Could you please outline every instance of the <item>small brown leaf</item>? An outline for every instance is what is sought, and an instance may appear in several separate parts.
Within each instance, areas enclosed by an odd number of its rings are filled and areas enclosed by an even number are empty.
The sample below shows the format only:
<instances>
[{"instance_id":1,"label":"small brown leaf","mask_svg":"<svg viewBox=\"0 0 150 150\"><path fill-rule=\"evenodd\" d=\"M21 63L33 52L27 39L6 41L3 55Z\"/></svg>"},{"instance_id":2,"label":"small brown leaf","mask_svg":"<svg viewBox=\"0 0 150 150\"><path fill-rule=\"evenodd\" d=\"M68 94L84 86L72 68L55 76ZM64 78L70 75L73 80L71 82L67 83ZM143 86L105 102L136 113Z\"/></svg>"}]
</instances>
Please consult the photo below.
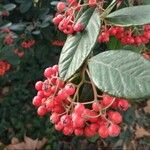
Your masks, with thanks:
<instances>
[{"instance_id":1,"label":"small brown leaf","mask_svg":"<svg viewBox=\"0 0 150 150\"><path fill-rule=\"evenodd\" d=\"M41 150L43 146L47 143L47 139L45 138L44 138L41 140L36 139L34 140L26 136L24 138L24 142L18 143L13 143L7 146L6 149L7 150Z\"/></svg>"},{"instance_id":2,"label":"small brown leaf","mask_svg":"<svg viewBox=\"0 0 150 150\"><path fill-rule=\"evenodd\" d=\"M150 132L149 132L144 129L145 128L139 127L137 124L135 134L136 139L139 138L141 138L145 136L150 136Z\"/></svg>"},{"instance_id":3,"label":"small brown leaf","mask_svg":"<svg viewBox=\"0 0 150 150\"><path fill-rule=\"evenodd\" d=\"M146 113L150 113L150 100L147 101L147 106L144 107L144 112Z\"/></svg>"}]
</instances>

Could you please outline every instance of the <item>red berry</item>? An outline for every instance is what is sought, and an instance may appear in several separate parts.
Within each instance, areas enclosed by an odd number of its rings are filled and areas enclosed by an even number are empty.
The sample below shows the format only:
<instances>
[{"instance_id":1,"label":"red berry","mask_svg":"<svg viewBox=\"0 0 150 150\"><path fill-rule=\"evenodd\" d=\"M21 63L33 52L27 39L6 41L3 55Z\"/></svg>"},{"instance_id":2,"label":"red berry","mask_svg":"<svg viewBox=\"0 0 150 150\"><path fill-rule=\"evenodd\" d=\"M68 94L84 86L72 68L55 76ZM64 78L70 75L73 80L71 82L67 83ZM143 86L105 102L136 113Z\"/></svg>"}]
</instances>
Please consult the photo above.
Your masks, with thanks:
<instances>
[{"instance_id":1,"label":"red berry","mask_svg":"<svg viewBox=\"0 0 150 150\"><path fill-rule=\"evenodd\" d=\"M38 91L42 90L43 82L41 81L37 81L35 85L35 89Z\"/></svg>"},{"instance_id":2,"label":"red berry","mask_svg":"<svg viewBox=\"0 0 150 150\"><path fill-rule=\"evenodd\" d=\"M92 105L92 109L97 112L101 111L102 107L102 105L98 102L94 102Z\"/></svg>"},{"instance_id":3,"label":"red berry","mask_svg":"<svg viewBox=\"0 0 150 150\"><path fill-rule=\"evenodd\" d=\"M108 115L110 119L110 120L116 124L118 124L122 122L122 117L120 113L116 111L110 111L109 113L108 111Z\"/></svg>"},{"instance_id":4,"label":"red berry","mask_svg":"<svg viewBox=\"0 0 150 150\"><path fill-rule=\"evenodd\" d=\"M53 124L57 124L60 120L60 115L56 113L52 113L51 117L50 115L50 120Z\"/></svg>"},{"instance_id":5,"label":"red berry","mask_svg":"<svg viewBox=\"0 0 150 150\"><path fill-rule=\"evenodd\" d=\"M95 134L89 127L85 127L84 130L84 135L87 137L91 137L95 135Z\"/></svg>"},{"instance_id":6,"label":"red berry","mask_svg":"<svg viewBox=\"0 0 150 150\"><path fill-rule=\"evenodd\" d=\"M73 132L73 127L71 126L66 126L68 127L64 127L63 131L64 135L71 135Z\"/></svg>"},{"instance_id":7,"label":"red berry","mask_svg":"<svg viewBox=\"0 0 150 150\"><path fill-rule=\"evenodd\" d=\"M81 23L76 23L73 28L75 30L73 31L79 32L83 30L84 29L84 25Z\"/></svg>"},{"instance_id":8,"label":"red berry","mask_svg":"<svg viewBox=\"0 0 150 150\"><path fill-rule=\"evenodd\" d=\"M46 68L44 72L44 76L47 78L51 78L52 74L53 76L53 71L51 67L47 67L49 68Z\"/></svg>"},{"instance_id":9,"label":"red berry","mask_svg":"<svg viewBox=\"0 0 150 150\"><path fill-rule=\"evenodd\" d=\"M32 104L37 107L41 105L42 101L42 98L39 96L35 96L33 99Z\"/></svg>"},{"instance_id":10,"label":"red berry","mask_svg":"<svg viewBox=\"0 0 150 150\"><path fill-rule=\"evenodd\" d=\"M47 112L46 107L44 106L40 106L37 111L38 115L40 116L44 116Z\"/></svg>"},{"instance_id":11,"label":"red berry","mask_svg":"<svg viewBox=\"0 0 150 150\"><path fill-rule=\"evenodd\" d=\"M128 109L129 105L128 101L123 99L119 99L117 104L119 108L125 111Z\"/></svg>"},{"instance_id":12,"label":"red berry","mask_svg":"<svg viewBox=\"0 0 150 150\"><path fill-rule=\"evenodd\" d=\"M60 14L58 15L57 16L52 19L54 20L52 20L55 25L57 25L62 21L64 17Z\"/></svg>"},{"instance_id":13,"label":"red berry","mask_svg":"<svg viewBox=\"0 0 150 150\"><path fill-rule=\"evenodd\" d=\"M88 3L90 7L96 6L97 2L97 0L88 0Z\"/></svg>"},{"instance_id":14,"label":"red berry","mask_svg":"<svg viewBox=\"0 0 150 150\"><path fill-rule=\"evenodd\" d=\"M107 126L103 125L102 127L101 125L98 131L99 136L102 138L107 138L109 135Z\"/></svg>"},{"instance_id":15,"label":"red berry","mask_svg":"<svg viewBox=\"0 0 150 150\"><path fill-rule=\"evenodd\" d=\"M104 94L103 97L102 101L102 105L106 107L112 103L115 98L110 96L106 94Z\"/></svg>"},{"instance_id":16,"label":"red berry","mask_svg":"<svg viewBox=\"0 0 150 150\"><path fill-rule=\"evenodd\" d=\"M115 124L113 124L109 126L108 130L108 134L113 137L117 137L120 133L120 129L121 130L119 126Z\"/></svg>"},{"instance_id":17,"label":"red berry","mask_svg":"<svg viewBox=\"0 0 150 150\"><path fill-rule=\"evenodd\" d=\"M63 130L64 127L63 126L60 121L59 123L58 121L58 124L55 124L55 129L59 131Z\"/></svg>"},{"instance_id":18,"label":"red berry","mask_svg":"<svg viewBox=\"0 0 150 150\"><path fill-rule=\"evenodd\" d=\"M64 2L58 2L57 6L57 10L61 12L63 12L65 10L66 6Z\"/></svg>"},{"instance_id":19,"label":"red berry","mask_svg":"<svg viewBox=\"0 0 150 150\"><path fill-rule=\"evenodd\" d=\"M78 128L74 130L74 134L77 136L82 136L83 134L83 129L79 128Z\"/></svg>"},{"instance_id":20,"label":"red berry","mask_svg":"<svg viewBox=\"0 0 150 150\"><path fill-rule=\"evenodd\" d=\"M85 106L82 104L78 103L75 107L74 109L75 113L80 114L81 115L85 109Z\"/></svg>"},{"instance_id":21,"label":"red berry","mask_svg":"<svg viewBox=\"0 0 150 150\"><path fill-rule=\"evenodd\" d=\"M75 92L75 86L72 84L67 84L64 89L65 92L69 95L73 95Z\"/></svg>"}]
</instances>

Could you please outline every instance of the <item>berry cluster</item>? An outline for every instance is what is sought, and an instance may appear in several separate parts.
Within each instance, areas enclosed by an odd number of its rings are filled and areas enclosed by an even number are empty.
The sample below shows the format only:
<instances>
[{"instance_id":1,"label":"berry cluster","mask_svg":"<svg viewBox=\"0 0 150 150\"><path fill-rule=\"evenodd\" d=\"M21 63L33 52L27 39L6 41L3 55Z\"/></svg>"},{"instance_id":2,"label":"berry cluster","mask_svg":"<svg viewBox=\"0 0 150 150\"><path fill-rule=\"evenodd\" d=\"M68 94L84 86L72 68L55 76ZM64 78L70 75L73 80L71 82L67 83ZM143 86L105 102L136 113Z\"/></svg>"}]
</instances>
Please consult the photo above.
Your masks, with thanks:
<instances>
[{"instance_id":1,"label":"berry cluster","mask_svg":"<svg viewBox=\"0 0 150 150\"><path fill-rule=\"evenodd\" d=\"M4 40L4 44L8 45L12 45L14 42L14 40L11 34L9 34L5 36Z\"/></svg>"},{"instance_id":2,"label":"berry cluster","mask_svg":"<svg viewBox=\"0 0 150 150\"><path fill-rule=\"evenodd\" d=\"M143 32L141 34L137 34L137 35L132 32L131 29L126 29L122 27L114 27L104 28L102 32L100 34L98 38L98 42L109 42L110 36L115 36L115 38L116 38L124 45L133 45L138 46L142 44L146 44L149 43L150 39L150 25L144 25L143 30L142 28Z\"/></svg>"},{"instance_id":3,"label":"berry cluster","mask_svg":"<svg viewBox=\"0 0 150 150\"><path fill-rule=\"evenodd\" d=\"M2 10L4 11L0 12L0 16L6 17L9 16L9 12L6 10Z\"/></svg>"},{"instance_id":4,"label":"berry cluster","mask_svg":"<svg viewBox=\"0 0 150 150\"><path fill-rule=\"evenodd\" d=\"M24 55L24 51L21 50L17 48L14 50L14 52L18 57L22 58Z\"/></svg>"},{"instance_id":5,"label":"berry cluster","mask_svg":"<svg viewBox=\"0 0 150 150\"><path fill-rule=\"evenodd\" d=\"M7 61L3 60L1 60L0 63L0 76L2 76L9 70L11 66Z\"/></svg>"},{"instance_id":6,"label":"berry cluster","mask_svg":"<svg viewBox=\"0 0 150 150\"><path fill-rule=\"evenodd\" d=\"M57 9L58 13L56 15L53 19L53 23L58 26L58 29L64 33L67 34L72 34L77 32L81 32L84 28L84 24L80 23L81 22L75 23L75 16L76 12L78 12L81 8L81 4L79 3L75 0L67 0L67 4L63 2L59 2L57 5Z\"/></svg>"},{"instance_id":7,"label":"berry cluster","mask_svg":"<svg viewBox=\"0 0 150 150\"><path fill-rule=\"evenodd\" d=\"M50 43L51 44L55 46L63 46L64 45L64 41L59 40L55 40Z\"/></svg>"},{"instance_id":8,"label":"berry cluster","mask_svg":"<svg viewBox=\"0 0 150 150\"><path fill-rule=\"evenodd\" d=\"M117 111L120 110L126 111L128 109L129 105L127 100L112 97L106 94L104 94L99 98L93 101L83 102L76 101L75 98L78 93L78 86L72 83L65 83L59 79L58 74L58 66L48 67L44 72L44 76L46 77L46 81L38 81L35 85L35 89L38 91L36 96L33 99L33 105L38 107L37 112L39 116L43 116L48 113L51 113L50 120L55 126L55 130L62 131L65 135L69 135L74 134L77 136L83 136L90 137L99 134L100 137L105 138L110 137L108 136L115 137L119 135L121 130L119 125L122 121L122 115Z\"/></svg>"},{"instance_id":9,"label":"berry cluster","mask_svg":"<svg viewBox=\"0 0 150 150\"><path fill-rule=\"evenodd\" d=\"M21 46L26 49L30 48L35 44L35 40L33 39L31 40L26 40L21 43Z\"/></svg>"}]
</instances>

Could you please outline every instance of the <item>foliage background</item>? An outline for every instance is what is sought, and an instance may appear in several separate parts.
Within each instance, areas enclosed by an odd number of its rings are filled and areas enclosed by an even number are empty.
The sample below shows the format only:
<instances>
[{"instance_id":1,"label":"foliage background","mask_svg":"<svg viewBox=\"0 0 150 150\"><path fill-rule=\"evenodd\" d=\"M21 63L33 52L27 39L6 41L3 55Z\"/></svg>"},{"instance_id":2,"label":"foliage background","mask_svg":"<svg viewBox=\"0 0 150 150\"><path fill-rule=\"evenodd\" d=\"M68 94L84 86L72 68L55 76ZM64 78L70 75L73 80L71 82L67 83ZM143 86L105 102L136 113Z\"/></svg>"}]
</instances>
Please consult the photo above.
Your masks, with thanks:
<instances>
[{"instance_id":1,"label":"foliage background","mask_svg":"<svg viewBox=\"0 0 150 150\"><path fill-rule=\"evenodd\" d=\"M15 37L15 44L11 46L4 45L2 41L4 35L0 35L0 58L1 60L5 59L12 64L11 70L4 76L0 78L0 137L1 147L10 144L13 137L17 138L21 141L25 135L33 139L46 137L48 140L48 142L44 149L50 149L55 150L59 149L63 150L72 149L103 149L107 148L110 149L120 149L124 148L131 149L135 148L141 150L141 149L148 150L150 147L150 138L147 137L141 134L141 138L137 137L137 125L144 129L148 131L150 122L149 117L150 117L149 113L145 112L143 108L147 107L145 103L140 103L136 105L133 104L133 107L128 110L124 115L124 122L128 124L122 133L119 138L107 139L106 141L100 140L96 137L89 139L80 138L76 137L66 137L59 133L55 131L52 125L49 120L49 115L43 118L39 118L36 113L36 109L32 105L32 99L36 92L34 89L34 84L37 80L41 80L43 77L42 73L45 68L52 65L57 64L61 48L60 46L55 46L50 43L55 40L65 40L66 37L57 31L53 25L51 21L52 18L55 13L55 1L47 0L31 1L33 0L0 0L0 11L2 11L1 9L5 4L14 3L17 7L12 11L10 11L10 15L7 17L0 17L0 27L10 27L14 33ZM28 39L32 38L36 40L36 44L32 48L25 50L24 48L25 56L21 59L14 54L13 52L15 48L21 48L20 43L23 39L19 37L24 33L24 37ZM105 50L106 47L112 47L112 45L97 45L97 50L100 51ZM16 25L9 25L9 21L10 22ZM120 44L117 45L120 47ZM110 144L110 140L112 144Z\"/></svg>"}]
</instances>

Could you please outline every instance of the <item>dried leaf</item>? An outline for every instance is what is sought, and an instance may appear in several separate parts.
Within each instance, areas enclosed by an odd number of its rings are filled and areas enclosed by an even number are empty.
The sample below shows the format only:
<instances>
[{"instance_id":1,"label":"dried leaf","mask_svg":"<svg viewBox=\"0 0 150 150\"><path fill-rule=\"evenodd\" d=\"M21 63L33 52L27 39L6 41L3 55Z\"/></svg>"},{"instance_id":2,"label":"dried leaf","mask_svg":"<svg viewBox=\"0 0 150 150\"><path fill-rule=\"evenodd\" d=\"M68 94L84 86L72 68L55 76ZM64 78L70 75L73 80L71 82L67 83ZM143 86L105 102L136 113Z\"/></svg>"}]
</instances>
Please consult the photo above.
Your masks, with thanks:
<instances>
[{"instance_id":1,"label":"dried leaf","mask_svg":"<svg viewBox=\"0 0 150 150\"><path fill-rule=\"evenodd\" d=\"M150 100L147 101L147 105L148 106L144 107L144 112L146 113L150 113Z\"/></svg>"},{"instance_id":2,"label":"dried leaf","mask_svg":"<svg viewBox=\"0 0 150 150\"><path fill-rule=\"evenodd\" d=\"M141 138L145 136L150 136L150 132L149 132L144 129L145 128L139 127L137 124L135 134L136 139L139 138Z\"/></svg>"},{"instance_id":3,"label":"dried leaf","mask_svg":"<svg viewBox=\"0 0 150 150\"><path fill-rule=\"evenodd\" d=\"M14 142L6 147L6 150L41 150L43 146L47 143L47 139L45 138L44 138L41 140L36 139L34 140L26 136L24 138L24 142L16 143L14 143Z\"/></svg>"}]
</instances>

